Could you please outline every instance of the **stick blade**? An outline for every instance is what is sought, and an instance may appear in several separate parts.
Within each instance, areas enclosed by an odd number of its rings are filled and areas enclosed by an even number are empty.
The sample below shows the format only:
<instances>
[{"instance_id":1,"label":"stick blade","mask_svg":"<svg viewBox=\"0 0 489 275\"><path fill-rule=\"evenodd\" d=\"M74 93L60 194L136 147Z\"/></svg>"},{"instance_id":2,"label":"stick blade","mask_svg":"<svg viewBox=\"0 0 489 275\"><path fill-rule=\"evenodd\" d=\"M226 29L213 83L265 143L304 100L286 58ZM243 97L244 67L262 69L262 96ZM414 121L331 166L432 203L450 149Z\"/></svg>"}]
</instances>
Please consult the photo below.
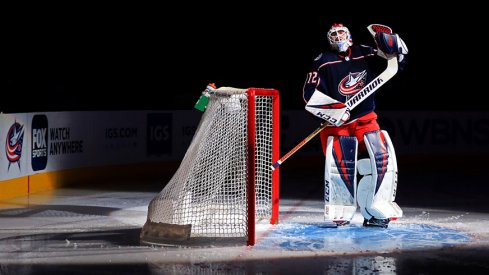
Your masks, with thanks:
<instances>
[{"instance_id":1,"label":"stick blade","mask_svg":"<svg viewBox=\"0 0 489 275\"><path fill-rule=\"evenodd\" d=\"M338 225L336 223L330 222L325 222L325 223L318 225L320 228L338 228Z\"/></svg>"},{"instance_id":2,"label":"stick blade","mask_svg":"<svg viewBox=\"0 0 489 275\"><path fill-rule=\"evenodd\" d=\"M313 223L310 225L318 226L316 227L323 228L337 228L338 226L338 224L332 221L325 221L321 222Z\"/></svg>"}]
</instances>

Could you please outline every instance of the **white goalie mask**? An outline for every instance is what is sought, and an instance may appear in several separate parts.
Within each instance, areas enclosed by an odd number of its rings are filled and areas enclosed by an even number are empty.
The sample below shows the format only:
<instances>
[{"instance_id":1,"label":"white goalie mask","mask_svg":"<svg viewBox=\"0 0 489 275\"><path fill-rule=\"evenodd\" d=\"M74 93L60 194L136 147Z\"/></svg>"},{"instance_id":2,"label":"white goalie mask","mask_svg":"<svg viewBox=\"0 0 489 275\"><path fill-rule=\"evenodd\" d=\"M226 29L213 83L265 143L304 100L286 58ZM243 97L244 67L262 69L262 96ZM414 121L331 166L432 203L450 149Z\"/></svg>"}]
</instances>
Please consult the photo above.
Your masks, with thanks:
<instances>
[{"instance_id":1,"label":"white goalie mask","mask_svg":"<svg viewBox=\"0 0 489 275\"><path fill-rule=\"evenodd\" d=\"M335 50L339 52L345 52L347 51L349 47L353 45L350 33L347 27L346 27L342 24L338 24L334 23L331 27L327 34L328 40L330 45L333 50Z\"/></svg>"}]
</instances>

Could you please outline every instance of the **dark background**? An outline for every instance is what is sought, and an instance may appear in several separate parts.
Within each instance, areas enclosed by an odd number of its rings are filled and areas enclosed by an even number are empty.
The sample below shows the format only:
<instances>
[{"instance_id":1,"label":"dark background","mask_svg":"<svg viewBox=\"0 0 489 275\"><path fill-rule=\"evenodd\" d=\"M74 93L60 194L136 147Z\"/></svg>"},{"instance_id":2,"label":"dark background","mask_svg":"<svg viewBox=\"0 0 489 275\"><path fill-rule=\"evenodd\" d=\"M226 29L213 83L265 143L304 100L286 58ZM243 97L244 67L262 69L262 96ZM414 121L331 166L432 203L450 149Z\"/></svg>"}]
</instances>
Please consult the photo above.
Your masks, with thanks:
<instances>
[{"instance_id":1,"label":"dark background","mask_svg":"<svg viewBox=\"0 0 489 275\"><path fill-rule=\"evenodd\" d=\"M365 1L361 3L332 1L323 1L320 5L301 0L300 5L246 4L234 1L214 6L206 0L204 8L189 2L177 3L159 2L157 6L129 5L114 4L110 6L52 6L2 8L2 65L0 112L24 112L90 110L192 109L201 92L210 81L220 86L277 88L281 93L282 109L303 109L302 86L313 59L326 48L326 32L332 23L341 22L349 26L355 44L374 44L365 27L372 23L386 24L402 36L410 51L406 69L382 87L377 98L377 110L479 111L486 117L488 108L486 103L488 55L486 49L487 10L464 0L454 4L429 2L430 7L407 1L395 4L391 1ZM398 156L400 182L396 199L401 207L440 207L468 211L489 211L486 157L485 153L465 156L447 152L446 154ZM280 197L323 198L323 157L319 154L316 162L292 157L280 167ZM483 270L487 251L470 251L466 254L441 255L445 260L438 261L433 255L418 257L428 259L427 267L412 260L400 262L416 270L445 270L447 265L455 270ZM160 182L168 182L174 171L165 176ZM158 191L163 187L159 184L151 190ZM310 146L320 147L317 139ZM141 190L142 186L132 186Z\"/></svg>"},{"instance_id":2,"label":"dark background","mask_svg":"<svg viewBox=\"0 0 489 275\"><path fill-rule=\"evenodd\" d=\"M382 96L377 96L378 110L487 110L486 104L480 98L486 91L485 79L487 59L482 41L485 36L482 9L469 5L426 8L422 6L384 6L379 3L342 5L303 3L299 6L285 5L266 5L234 3L200 7L189 3L153 6L100 6L21 8L7 10L3 40L3 61L4 73L0 111L11 112L90 110L191 109L208 82L215 82L218 86L275 88L281 91L282 109L303 109L302 86L307 72L314 58L327 47L326 33L331 23L342 22L349 27L355 43L373 45L373 41L365 27L372 23L386 24L402 36L409 49L407 67L382 88Z\"/></svg>"}]
</instances>

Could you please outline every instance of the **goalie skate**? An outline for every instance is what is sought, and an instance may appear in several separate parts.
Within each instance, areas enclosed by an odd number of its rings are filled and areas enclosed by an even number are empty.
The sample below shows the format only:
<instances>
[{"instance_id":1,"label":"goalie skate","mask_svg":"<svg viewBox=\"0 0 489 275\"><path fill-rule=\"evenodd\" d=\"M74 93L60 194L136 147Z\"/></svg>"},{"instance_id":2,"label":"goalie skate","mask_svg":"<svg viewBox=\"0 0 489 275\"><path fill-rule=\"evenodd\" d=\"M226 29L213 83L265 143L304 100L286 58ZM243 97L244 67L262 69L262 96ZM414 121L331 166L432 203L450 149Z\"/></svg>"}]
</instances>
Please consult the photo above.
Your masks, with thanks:
<instances>
[{"instance_id":1,"label":"goalie skate","mask_svg":"<svg viewBox=\"0 0 489 275\"><path fill-rule=\"evenodd\" d=\"M374 227L387 228L390 221L390 219L389 218L385 219L377 219L373 217L369 219L364 219L363 226L368 227Z\"/></svg>"}]
</instances>

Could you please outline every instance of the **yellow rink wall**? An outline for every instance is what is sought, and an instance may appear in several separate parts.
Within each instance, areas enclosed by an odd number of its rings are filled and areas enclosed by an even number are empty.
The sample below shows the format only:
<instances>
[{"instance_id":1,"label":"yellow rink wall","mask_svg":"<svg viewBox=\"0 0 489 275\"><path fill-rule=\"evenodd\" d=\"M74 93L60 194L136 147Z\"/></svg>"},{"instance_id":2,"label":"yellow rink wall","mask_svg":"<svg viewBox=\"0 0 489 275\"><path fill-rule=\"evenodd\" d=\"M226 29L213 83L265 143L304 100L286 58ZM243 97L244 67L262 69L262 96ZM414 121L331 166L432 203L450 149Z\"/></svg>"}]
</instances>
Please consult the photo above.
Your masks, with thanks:
<instances>
[{"instance_id":1,"label":"yellow rink wall","mask_svg":"<svg viewBox=\"0 0 489 275\"><path fill-rule=\"evenodd\" d=\"M162 188L178 167L178 162L173 162L165 161L163 162L158 162L134 164L118 165L99 167L90 167L71 169L42 173L1 181L0 182L0 200L29 195L44 191L54 190L57 188L69 186L96 186L101 189L106 185L114 186L114 182L122 186L127 184L136 185L139 183L154 182L161 182Z\"/></svg>"},{"instance_id":2,"label":"yellow rink wall","mask_svg":"<svg viewBox=\"0 0 489 275\"><path fill-rule=\"evenodd\" d=\"M10 179L11 180L0 181L0 200L15 197L21 196L25 196L29 194L29 178L30 177L26 176L25 177Z\"/></svg>"}]
</instances>

